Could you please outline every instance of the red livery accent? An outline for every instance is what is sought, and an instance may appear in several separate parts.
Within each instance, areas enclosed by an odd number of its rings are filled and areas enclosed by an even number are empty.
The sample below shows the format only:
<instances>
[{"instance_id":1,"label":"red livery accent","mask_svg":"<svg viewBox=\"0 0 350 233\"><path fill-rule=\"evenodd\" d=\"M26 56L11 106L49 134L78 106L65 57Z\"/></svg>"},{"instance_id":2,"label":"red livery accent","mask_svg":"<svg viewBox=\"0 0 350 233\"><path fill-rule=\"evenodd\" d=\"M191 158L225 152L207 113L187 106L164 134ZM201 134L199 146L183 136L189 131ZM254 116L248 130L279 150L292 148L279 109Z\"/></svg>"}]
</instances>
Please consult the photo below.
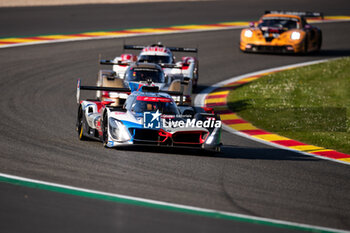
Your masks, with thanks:
<instances>
[{"instance_id":1,"label":"red livery accent","mask_svg":"<svg viewBox=\"0 0 350 233\"><path fill-rule=\"evenodd\" d=\"M137 91L139 91L142 87L143 86L145 85L143 84L139 84Z\"/></svg>"},{"instance_id":2,"label":"red livery accent","mask_svg":"<svg viewBox=\"0 0 350 233\"><path fill-rule=\"evenodd\" d=\"M183 64L182 69L183 70L187 70L189 67L189 65L185 64Z\"/></svg>"},{"instance_id":3,"label":"red livery accent","mask_svg":"<svg viewBox=\"0 0 350 233\"><path fill-rule=\"evenodd\" d=\"M203 107L204 111L211 114L214 114L214 109L210 107Z\"/></svg>"},{"instance_id":4,"label":"red livery accent","mask_svg":"<svg viewBox=\"0 0 350 233\"><path fill-rule=\"evenodd\" d=\"M105 105L100 102L95 102L95 103L97 107L97 111L100 112L101 112L101 110L104 106Z\"/></svg>"},{"instance_id":5,"label":"red livery accent","mask_svg":"<svg viewBox=\"0 0 350 233\"><path fill-rule=\"evenodd\" d=\"M185 64L189 65L191 63L195 62L196 59L194 57L186 56L181 58L183 59L182 60L183 64Z\"/></svg>"},{"instance_id":6,"label":"red livery accent","mask_svg":"<svg viewBox=\"0 0 350 233\"><path fill-rule=\"evenodd\" d=\"M168 52L167 48L163 47L159 47L155 46L157 47L147 47L142 50L142 52L159 52L168 53Z\"/></svg>"},{"instance_id":7,"label":"red livery accent","mask_svg":"<svg viewBox=\"0 0 350 233\"><path fill-rule=\"evenodd\" d=\"M186 70L188 69L190 64L196 62L196 58L187 56L186 57L182 57L182 70Z\"/></svg>"},{"instance_id":8,"label":"red livery accent","mask_svg":"<svg viewBox=\"0 0 350 233\"><path fill-rule=\"evenodd\" d=\"M160 138L162 143L166 141L170 136L171 139L172 134L163 130L164 129L160 129L158 134L159 134L160 137L164 137L164 139L162 138Z\"/></svg>"},{"instance_id":9,"label":"red livery accent","mask_svg":"<svg viewBox=\"0 0 350 233\"><path fill-rule=\"evenodd\" d=\"M101 122L99 119L96 123L96 130L98 131L99 135L102 135L102 131L101 128L102 130L101 126Z\"/></svg>"},{"instance_id":10,"label":"red livery accent","mask_svg":"<svg viewBox=\"0 0 350 233\"><path fill-rule=\"evenodd\" d=\"M92 103L96 104L97 108L97 111L100 112L101 112L101 109L106 105L113 103L113 101L105 101L99 102L101 101L88 101L90 102L94 102ZM80 101L80 103L81 105L83 101Z\"/></svg>"},{"instance_id":11,"label":"red livery accent","mask_svg":"<svg viewBox=\"0 0 350 233\"><path fill-rule=\"evenodd\" d=\"M107 98L111 97L109 96L109 92L107 91L102 91L102 97Z\"/></svg>"},{"instance_id":12,"label":"red livery accent","mask_svg":"<svg viewBox=\"0 0 350 233\"><path fill-rule=\"evenodd\" d=\"M136 100L144 101L157 102L172 102L172 100L168 98L159 97L155 97L141 96L137 96Z\"/></svg>"},{"instance_id":13,"label":"red livery accent","mask_svg":"<svg viewBox=\"0 0 350 233\"><path fill-rule=\"evenodd\" d=\"M122 54L121 56L121 60L124 61L130 61L134 62L137 61L137 56L132 54Z\"/></svg>"}]
</instances>

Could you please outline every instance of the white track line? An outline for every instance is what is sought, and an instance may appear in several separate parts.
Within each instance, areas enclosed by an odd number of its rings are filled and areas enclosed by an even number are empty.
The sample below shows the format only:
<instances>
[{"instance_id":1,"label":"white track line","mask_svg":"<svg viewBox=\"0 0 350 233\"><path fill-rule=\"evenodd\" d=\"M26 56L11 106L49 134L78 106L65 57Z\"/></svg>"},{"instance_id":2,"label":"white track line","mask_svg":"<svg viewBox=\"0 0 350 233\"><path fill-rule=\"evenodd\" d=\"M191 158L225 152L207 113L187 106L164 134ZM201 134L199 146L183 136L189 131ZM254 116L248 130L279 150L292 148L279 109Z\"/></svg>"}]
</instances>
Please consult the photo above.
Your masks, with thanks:
<instances>
[{"instance_id":1,"label":"white track line","mask_svg":"<svg viewBox=\"0 0 350 233\"><path fill-rule=\"evenodd\" d=\"M223 216L228 216L248 220L247 223L256 224L262 224L264 222L273 223L268 227L284 228L280 225L284 225L288 231L288 227L296 227L300 229L294 229L296 230L319 231L324 232L349 233L349 231L325 227L321 227L307 224L303 224L287 221L273 219L240 214L229 212L210 209L196 207L187 205L183 205L167 202L153 200L149 199L141 198L130 196L98 191L94 190L81 188L72 186L49 182L32 179L0 173L0 177L11 179L18 181L26 182L34 184L38 184L40 190L40 185L52 187L56 187L62 189L70 191L71 190L87 193L93 194L102 195L106 197L113 197L123 199L131 200L145 203L156 206L162 206L171 207L179 210L179 212L183 212L185 210L190 210L195 211L199 213L203 213L216 214ZM240 221L238 220L232 219L231 221ZM216 218L221 218L223 217L217 216ZM231 219L226 219L229 221Z\"/></svg>"}]
</instances>

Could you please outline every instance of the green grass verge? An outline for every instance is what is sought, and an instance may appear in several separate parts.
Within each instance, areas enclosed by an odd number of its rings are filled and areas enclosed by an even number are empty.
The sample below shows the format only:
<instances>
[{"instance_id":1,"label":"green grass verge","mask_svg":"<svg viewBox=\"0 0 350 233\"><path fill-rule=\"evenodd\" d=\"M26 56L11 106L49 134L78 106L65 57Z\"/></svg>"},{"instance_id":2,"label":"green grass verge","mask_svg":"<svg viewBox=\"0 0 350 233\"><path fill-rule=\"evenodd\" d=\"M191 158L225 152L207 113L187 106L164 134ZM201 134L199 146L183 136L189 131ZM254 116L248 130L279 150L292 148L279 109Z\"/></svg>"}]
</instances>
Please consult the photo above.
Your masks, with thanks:
<instances>
[{"instance_id":1,"label":"green grass verge","mask_svg":"<svg viewBox=\"0 0 350 233\"><path fill-rule=\"evenodd\" d=\"M350 58L344 58L328 62L294 69L275 73L261 78L245 85L243 85L230 92L228 99L228 105L230 109L259 128L310 144L333 149L341 152L350 154L350 129L349 125L350 119L349 115L350 103Z\"/></svg>"}]
</instances>

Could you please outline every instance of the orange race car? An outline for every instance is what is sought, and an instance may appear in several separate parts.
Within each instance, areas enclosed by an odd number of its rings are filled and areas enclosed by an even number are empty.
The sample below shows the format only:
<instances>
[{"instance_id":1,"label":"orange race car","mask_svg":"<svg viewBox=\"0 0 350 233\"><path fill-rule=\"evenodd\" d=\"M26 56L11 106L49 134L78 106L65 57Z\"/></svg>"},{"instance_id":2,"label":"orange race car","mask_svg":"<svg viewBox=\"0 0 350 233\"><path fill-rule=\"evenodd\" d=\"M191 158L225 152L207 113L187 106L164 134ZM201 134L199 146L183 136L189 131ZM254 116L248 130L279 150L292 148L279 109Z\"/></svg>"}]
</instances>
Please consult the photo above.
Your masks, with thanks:
<instances>
[{"instance_id":1,"label":"orange race car","mask_svg":"<svg viewBox=\"0 0 350 233\"><path fill-rule=\"evenodd\" d=\"M320 29L307 23L306 18L315 17L319 17L323 18L323 13L305 12L272 11L266 11L257 24L253 22L250 23L250 27L242 30L240 37L240 50L244 52L262 52L267 53L271 52L282 53L303 53L305 54L312 51L318 51L321 49L322 41L322 33Z\"/></svg>"}]
</instances>

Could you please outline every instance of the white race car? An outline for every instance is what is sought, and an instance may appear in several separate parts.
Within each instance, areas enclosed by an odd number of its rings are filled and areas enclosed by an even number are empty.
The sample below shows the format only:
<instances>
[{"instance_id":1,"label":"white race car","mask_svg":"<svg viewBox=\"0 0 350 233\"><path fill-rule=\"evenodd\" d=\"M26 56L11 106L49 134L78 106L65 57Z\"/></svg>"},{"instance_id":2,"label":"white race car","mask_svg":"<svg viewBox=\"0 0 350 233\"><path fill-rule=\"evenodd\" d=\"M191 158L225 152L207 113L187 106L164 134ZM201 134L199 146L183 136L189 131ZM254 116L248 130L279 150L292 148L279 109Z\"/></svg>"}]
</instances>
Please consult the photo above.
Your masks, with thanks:
<instances>
[{"instance_id":1,"label":"white race car","mask_svg":"<svg viewBox=\"0 0 350 233\"><path fill-rule=\"evenodd\" d=\"M213 113L211 109L187 106L177 106L172 98L169 94L159 91L158 87L150 86L144 86L141 91L132 92L128 97L124 105L117 105L112 101L86 100L80 101L80 90L93 90L123 92L131 91L126 89L116 88L85 86L80 86L80 81L78 81L77 96L77 100L79 104L76 128L80 141L89 138L102 141L106 148L136 145L147 145L173 147L186 147L218 151L220 151L221 143L221 122L219 116Z\"/></svg>"},{"instance_id":2,"label":"white race car","mask_svg":"<svg viewBox=\"0 0 350 233\"><path fill-rule=\"evenodd\" d=\"M147 46L131 45L124 45L124 49L133 50L142 50L138 56L131 54L125 53L118 57L116 57L112 60L101 60L101 64L113 65L113 69L120 78L124 78L127 67L132 63L136 62L143 63L154 63L159 65L163 68L165 75L172 79L180 77L191 80L194 88L198 85L199 71L199 67L197 58L192 56L188 56L182 57L182 61L176 62L173 53L174 52L198 53L198 49L194 48L166 47L160 43Z\"/></svg>"}]
</instances>

